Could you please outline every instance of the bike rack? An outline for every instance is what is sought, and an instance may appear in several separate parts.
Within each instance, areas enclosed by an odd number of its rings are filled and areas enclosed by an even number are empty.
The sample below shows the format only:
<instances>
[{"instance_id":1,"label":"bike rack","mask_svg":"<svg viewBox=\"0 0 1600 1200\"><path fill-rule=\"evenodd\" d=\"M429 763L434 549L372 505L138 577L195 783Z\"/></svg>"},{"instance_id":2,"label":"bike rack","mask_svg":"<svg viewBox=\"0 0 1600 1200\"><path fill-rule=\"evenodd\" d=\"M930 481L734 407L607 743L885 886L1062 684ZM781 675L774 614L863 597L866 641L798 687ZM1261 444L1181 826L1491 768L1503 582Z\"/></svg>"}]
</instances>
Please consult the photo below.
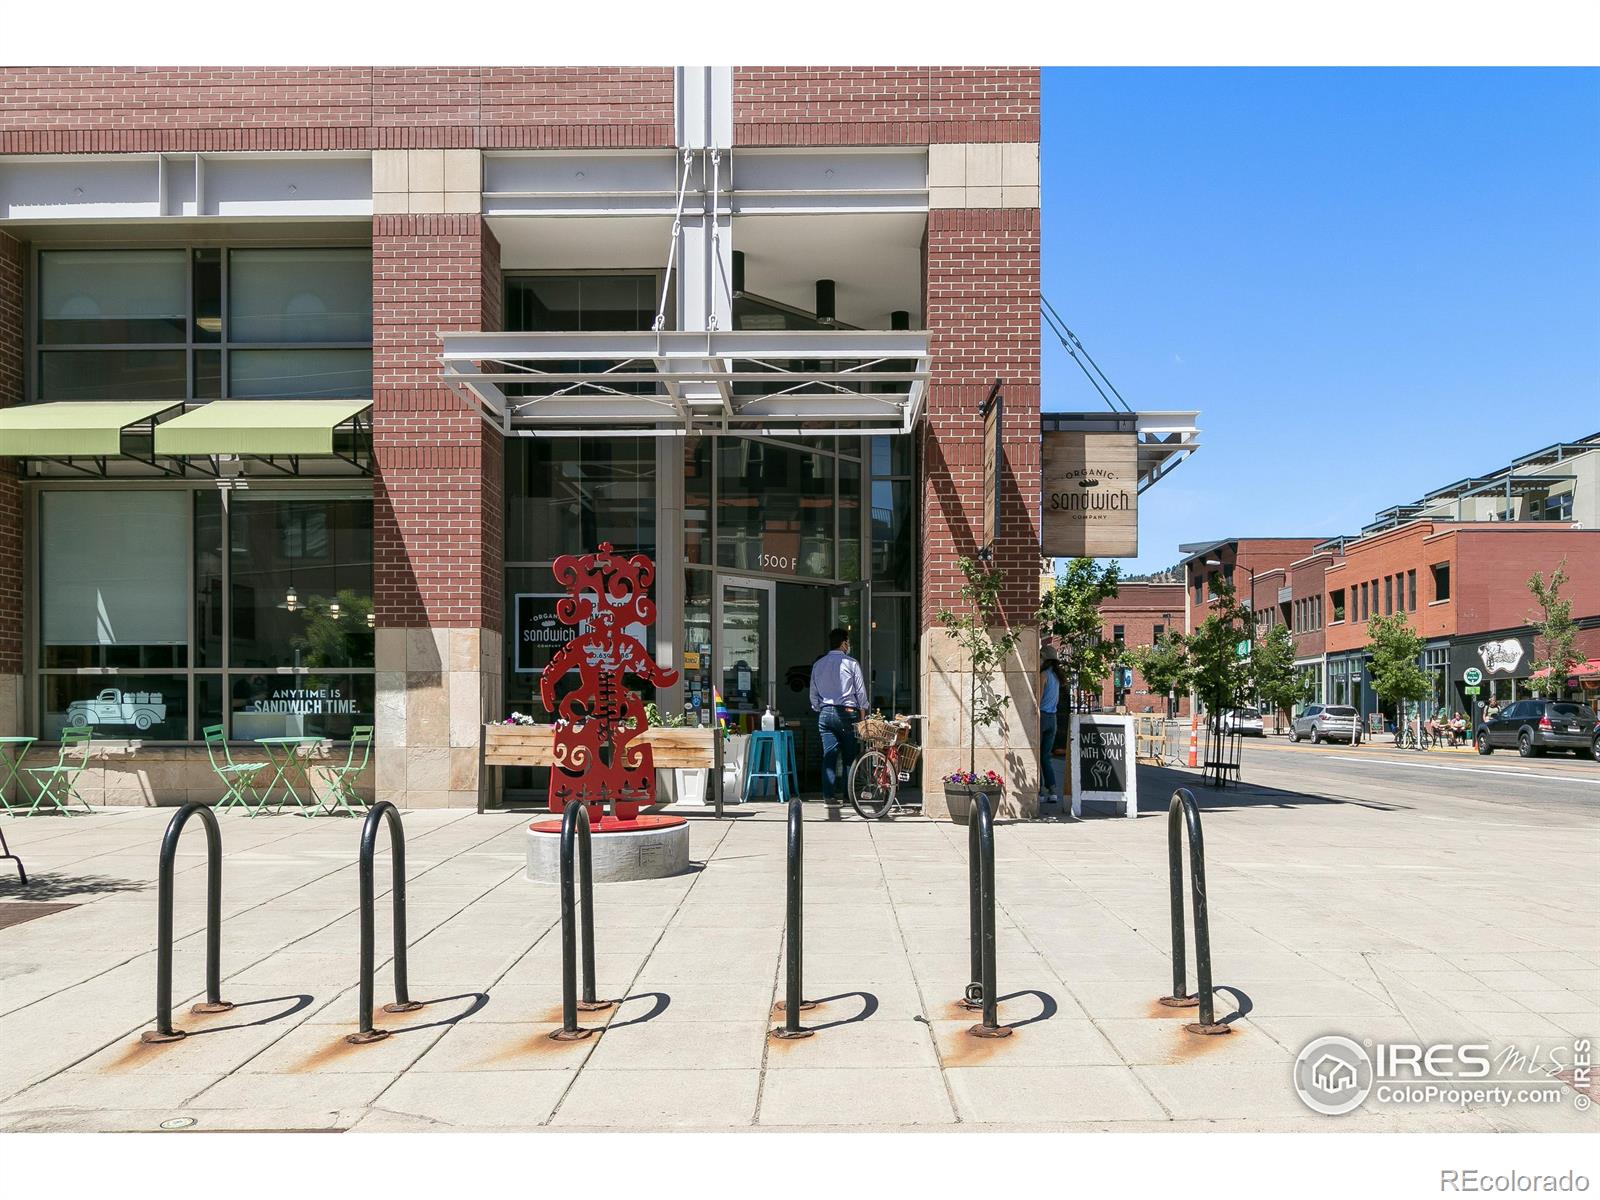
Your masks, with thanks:
<instances>
[{"instance_id":1,"label":"bike rack","mask_svg":"<svg viewBox=\"0 0 1600 1200\"><path fill-rule=\"evenodd\" d=\"M173 1029L171 1015L173 932L173 896L175 856L184 826L190 818L198 813L206 829L208 865L207 888L206 1001L192 1006L190 1011L195 1014L219 1013L232 1009L235 1005L220 999L220 956L222 863L220 830L215 816L208 805L191 803L181 807L169 823L160 850L158 885L158 946L156 1007L157 1029L141 1034L142 1043L162 1043L175 1041L187 1036L186 1031Z\"/></svg>"},{"instance_id":2,"label":"bike rack","mask_svg":"<svg viewBox=\"0 0 1600 1200\"><path fill-rule=\"evenodd\" d=\"M960 1004L965 1009L982 1012L981 1022L969 1028L969 1035L982 1038L1002 1038L1010 1036L1014 1030L998 1024L997 1013L995 902L995 881L992 808L986 793L979 791L974 797L968 821L969 885L969 936L972 979Z\"/></svg>"},{"instance_id":3,"label":"bike rack","mask_svg":"<svg viewBox=\"0 0 1600 1200\"><path fill-rule=\"evenodd\" d=\"M1169 875L1173 960L1173 992L1159 1001L1163 1006L1175 1008L1198 1007L1199 1022L1185 1025L1187 1032L1205 1035L1230 1034L1231 1026L1215 1021L1214 1010L1204 852L1199 811L1195 796L1186 788L1179 788L1173 794L1169 807ZM1194 933L1198 996L1186 993L1184 907L1182 888L1182 839L1179 825L1186 825L1190 852L1190 872L1194 912Z\"/></svg>"},{"instance_id":4,"label":"bike rack","mask_svg":"<svg viewBox=\"0 0 1600 1200\"><path fill-rule=\"evenodd\" d=\"M799 1012L816 1008L816 1001L802 1001L803 941L803 847L802 802L798 794L788 800L787 849L786 973L786 999L778 1006L786 1014L783 1028L772 1030L770 1035L781 1039L798 1039L812 1036L816 1030L801 1028L799 1021Z\"/></svg>"},{"instance_id":5,"label":"bike rack","mask_svg":"<svg viewBox=\"0 0 1600 1200\"><path fill-rule=\"evenodd\" d=\"M5 839L3 831L0 831L0 861L7 860L15 862L19 877L19 883L24 886L28 884L28 880L25 868L20 858L11 853Z\"/></svg>"},{"instance_id":6,"label":"bike rack","mask_svg":"<svg viewBox=\"0 0 1600 1200\"><path fill-rule=\"evenodd\" d=\"M362 831L359 864L360 911L360 939L359 1032L347 1036L345 1040L352 1044L364 1044L388 1038L389 1031L375 1029L373 1023L375 938L374 863L379 827L386 824L389 830L392 866L393 946L395 1002L384 1006L386 1013L401 1013L419 1010L425 1005L410 1000L408 993L404 837L400 814L392 803L380 800L369 809Z\"/></svg>"},{"instance_id":7,"label":"bike rack","mask_svg":"<svg viewBox=\"0 0 1600 1200\"><path fill-rule=\"evenodd\" d=\"M563 814L560 838L560 867L563 1006L563 1027L548 1036L556 1041L574 1041L590 1037L596 1030L577 1025L577 1012L601 1011L613 1007L614 1001L596 999L590 821L587 809L581 799L568 802ZM577 938L573 923L576 904L574 876L581 867L581 897L583 992L581 1000L577 996Z\"/></svg>"}]
</instances>

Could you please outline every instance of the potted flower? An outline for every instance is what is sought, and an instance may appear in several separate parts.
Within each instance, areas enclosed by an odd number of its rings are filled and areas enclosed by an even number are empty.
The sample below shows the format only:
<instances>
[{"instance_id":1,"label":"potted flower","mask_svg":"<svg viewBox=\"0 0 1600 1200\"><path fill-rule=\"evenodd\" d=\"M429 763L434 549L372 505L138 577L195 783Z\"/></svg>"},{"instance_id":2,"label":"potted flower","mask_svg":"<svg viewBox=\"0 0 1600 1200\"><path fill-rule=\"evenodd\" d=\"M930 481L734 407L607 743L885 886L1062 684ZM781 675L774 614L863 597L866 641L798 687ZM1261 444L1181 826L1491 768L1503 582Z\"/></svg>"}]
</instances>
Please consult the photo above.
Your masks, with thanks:
<instances>
[{"instance_id":1,"label":"potted flower","mask_svg":"<svg viewBox=\"0 0 1600 1200\"><path fill-rule=\"evenodd\" d=\"M996 771L990 770L980 773L970 770L952 772L942 777L943 788L950 817L955 823L964 824L968 821L975 795L980 792L988 794L992 803L997 804L1004 792L1004 780Z\"/></svg>"}]
</instances>

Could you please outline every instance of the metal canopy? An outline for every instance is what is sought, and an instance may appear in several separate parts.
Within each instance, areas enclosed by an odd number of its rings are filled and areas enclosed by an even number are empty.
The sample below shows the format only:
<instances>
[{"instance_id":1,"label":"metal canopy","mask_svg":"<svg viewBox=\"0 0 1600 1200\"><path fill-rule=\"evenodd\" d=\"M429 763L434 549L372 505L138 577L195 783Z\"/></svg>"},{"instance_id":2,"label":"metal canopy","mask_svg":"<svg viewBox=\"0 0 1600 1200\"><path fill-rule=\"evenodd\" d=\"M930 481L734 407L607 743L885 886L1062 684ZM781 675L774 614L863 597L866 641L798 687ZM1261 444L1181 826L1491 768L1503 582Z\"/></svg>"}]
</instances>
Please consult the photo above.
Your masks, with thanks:
<instances>
[{"instance_id":1,"label":"metal canopy","mask_svg":"<svg viewBox=\"0 0 1600 1200\"><path fill-rule=\"evenodd\" d=\"M919 331L709 331L443 333L443 380L508 436L575 436L608 427L651 436L708 433L857 436L912 432L923 411L929 374L928 333Z\"/></svg>"},{"instance_id":2,"label":"metal canopy","mask_svg":"<svg viewBox=\"0 0 1600 1200\"><path fill-rule=\"evenodd\" d=\"M1042 431L1079 431L1135 432L1136 436L1136 461L1138 477L1138 492L1143 493L1200 447L1197 411L1155 411L1126 413L1109 411L1101 413L1041 413Z\"/></svg>"}]
</instances>

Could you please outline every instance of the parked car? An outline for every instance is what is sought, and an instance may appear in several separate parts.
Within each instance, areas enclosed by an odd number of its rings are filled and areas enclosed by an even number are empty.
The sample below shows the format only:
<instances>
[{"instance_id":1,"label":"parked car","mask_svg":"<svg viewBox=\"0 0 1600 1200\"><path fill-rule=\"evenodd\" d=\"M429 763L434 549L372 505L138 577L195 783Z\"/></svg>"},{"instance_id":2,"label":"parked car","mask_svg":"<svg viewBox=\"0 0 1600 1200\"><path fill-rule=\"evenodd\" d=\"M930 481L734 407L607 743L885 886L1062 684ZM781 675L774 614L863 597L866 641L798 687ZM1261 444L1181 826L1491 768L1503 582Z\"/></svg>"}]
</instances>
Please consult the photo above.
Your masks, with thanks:
<instances>
[{"instance_id":1,"label":"parked car","mask_svg":"<svg viewBox=\"0 0 1600 1200\"><path fill-rule=\"evenodd\" d=\"M1236 732L1246 735L1264 736L1263 718L1259 710L1252 707L1223 711L1221 718L1223 732L1231 733Z\"/></svg>"},{"instance_id":2,"label":"parked car","mask_svg":"<svg viewBox=\"0 0 1600 1200\"><path fill-rule=\"evenodd\" d=\"M1552 749L1567 750L1581 757L1592 757L1596 752L1596 715L1594 710L1582 702L1529 699L1508 704L1491 719L1479 721L1475 734L1475 744L1480 755L1488 755L1496 748L1516 748L1521 757L1539 756Z\"/></svg>"},{"instance_id":3,"label":"parked car","mask_svg":"<svg viewBox=\"0 0 1600 1200\"><path fill-rule=\"evenodd\" d=\"M1326 740L1337 740L1349 743L1359 743L1361 735L1359 716L1353 706L1309 704L1291 722L1290 741L1297 742L1308 737L1314 745Z\"/></svg>"}]
</instances>

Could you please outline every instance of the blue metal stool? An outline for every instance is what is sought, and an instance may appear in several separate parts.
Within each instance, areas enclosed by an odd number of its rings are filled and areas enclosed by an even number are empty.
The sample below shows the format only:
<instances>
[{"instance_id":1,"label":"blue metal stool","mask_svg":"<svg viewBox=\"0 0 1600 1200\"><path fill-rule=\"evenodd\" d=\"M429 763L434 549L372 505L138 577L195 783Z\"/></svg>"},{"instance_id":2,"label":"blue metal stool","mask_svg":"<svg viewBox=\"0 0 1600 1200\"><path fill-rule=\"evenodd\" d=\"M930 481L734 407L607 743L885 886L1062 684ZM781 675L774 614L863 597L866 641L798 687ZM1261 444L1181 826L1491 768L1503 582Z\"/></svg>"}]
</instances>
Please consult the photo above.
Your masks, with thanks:
<instances>
[{"instance_id":1,"label":"blue metal stool","mask_svg":"<svg viewBox=\"0 0 1600 1200\"><path fill-rule=\"evenodd\" d=\"M779 802L787 802L791 795L799 792L793 732L784 731L757 731L750 734L748 739L741 801L751 800L752 782L763 781L763 793L765 789L765 781L773 781Z\"/></svg>"}]
</instances>

